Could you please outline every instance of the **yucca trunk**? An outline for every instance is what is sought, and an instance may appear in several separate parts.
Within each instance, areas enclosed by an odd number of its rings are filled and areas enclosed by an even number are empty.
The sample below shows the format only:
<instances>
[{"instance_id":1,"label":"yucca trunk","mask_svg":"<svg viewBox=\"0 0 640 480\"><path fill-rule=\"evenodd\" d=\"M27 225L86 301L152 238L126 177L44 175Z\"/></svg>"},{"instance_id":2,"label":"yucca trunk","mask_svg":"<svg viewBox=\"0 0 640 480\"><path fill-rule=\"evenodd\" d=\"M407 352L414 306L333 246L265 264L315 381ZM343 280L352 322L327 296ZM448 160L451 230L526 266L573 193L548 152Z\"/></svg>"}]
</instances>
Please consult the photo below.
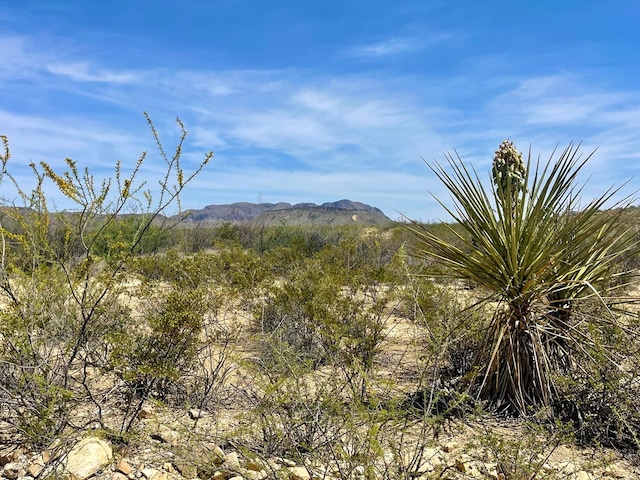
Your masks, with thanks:
<instances>
[{"instance_id":1,"label":"yucca trunk","mask_svg":"<svg viewBox=\"0 0 640 480\"><path fill-rule=\"evenodd\" d=\"M553 375L570 372L571 363L569 353L566 347L565 336L568 326L558 317L570 314L566 312L557 312L538 319L532 311L517 309L496 312L482 347L476 356L474 366L480 374L479 379L478 397L490 400L496 407L514 411L523 411L532 406L547 406L551 404L556 392Z\"/></svg>"}]
</instances>

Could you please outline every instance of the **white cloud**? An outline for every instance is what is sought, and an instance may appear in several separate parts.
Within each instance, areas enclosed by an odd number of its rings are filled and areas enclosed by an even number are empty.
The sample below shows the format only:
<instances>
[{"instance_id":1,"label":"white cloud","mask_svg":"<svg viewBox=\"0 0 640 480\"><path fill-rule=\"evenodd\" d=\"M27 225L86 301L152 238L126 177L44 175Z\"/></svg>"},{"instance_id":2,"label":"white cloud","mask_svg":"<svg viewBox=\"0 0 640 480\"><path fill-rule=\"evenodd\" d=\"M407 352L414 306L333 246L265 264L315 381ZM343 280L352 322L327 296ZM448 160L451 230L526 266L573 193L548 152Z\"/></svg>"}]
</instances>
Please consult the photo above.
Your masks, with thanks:
<instances>
[{"instance_id":1,"label":"white cloud","mask_svg":"<svg viewBox=\"0 0 640 480\"><path fill-rule=\"evenodd\" d=\"M518 87L498 97L494 103L503 103L507 108L514 107L514 111L521 115L523 121L527 123L552 126L599 125L608 120L601 115L613 113L617 115L619 111L631 103L639 101L640 92L622 92L608 91L588 83L577 75L562 75L538 77L521 81Z\"/></svg>"},{"instance_id":2,"label":"white cloud","mask_svg":"<svg viewBox=\"0 0 640 480\"><path fill-rule=\"evenodd\" d=\"M347 50L348 54L358 57L383 57L409 53L413 51L424 49L440 43L448 41L452 39L453 35L449 33L438 33L424 36L400 36L353 47Z\"/></svg>"},{"instance_id":3,"label":"white cloud","mask_svg":"<svg viewBox=\"0 0 640 480\"><path fill-rule=\"evenodd\" d=\"M76 63L62 63L56 64L54 63L46 65L46 70L53 74L66 77L74 81L85 82L110 83L132 83L137 77L132 73L115 73L104 70L95 69L87 62L78 62Z\"/></svg>"},{"instance_id":4,"label":"white cloud","mask_svg":"<svg viewBox=\"0 0 640 480\"><path fill-rule=\"evenodd\" d=\"M31 76L39 70L46 54L33 52L30 43L29 38L24 36L15 36L4 35L0 37L0 57L3 59L0 62L0 81L14 79L21 79Z\"/></svg>"}]
</instances>

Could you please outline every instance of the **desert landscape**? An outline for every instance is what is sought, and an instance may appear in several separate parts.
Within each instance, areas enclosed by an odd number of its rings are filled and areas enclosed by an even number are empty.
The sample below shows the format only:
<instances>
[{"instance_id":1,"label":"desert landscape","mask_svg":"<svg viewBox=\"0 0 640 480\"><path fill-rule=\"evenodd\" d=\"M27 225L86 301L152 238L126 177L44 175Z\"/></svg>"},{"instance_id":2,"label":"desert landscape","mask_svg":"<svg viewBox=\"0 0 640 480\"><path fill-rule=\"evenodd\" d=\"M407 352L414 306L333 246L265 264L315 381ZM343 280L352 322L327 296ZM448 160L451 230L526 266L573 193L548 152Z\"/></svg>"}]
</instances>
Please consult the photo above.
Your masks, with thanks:
<instances>
[{"instance_id":1,"label":"desert landscape","mask_svg":"<svg viewBox=\"0 0 640 480\"><path fill-rule=\"evenodd\" d=\"M163 214L211 159L210 153L190 175L179 168L179 157L167 158L167 172L158 200L147 197L145 211L136 173L123 179L117 164L112 182L99 186L70 159L66 171L57 172L44 163L33 171L79 205L74 211L49 212L44 190L23 191L7 168L3 177L20 191L22 204L6 204L1 208L0 427L0 477L10 480L57 478L121 480L214 479L406 479L415 478L560 479L637 478L639 442L638 317L635 305L638 258L637 211L626 200L606 209L608 194L577 210L570 194L577 165L573 145L549 164L548 174L529 175L535 165L506 140L495 153L490 194L451 156L451 174L436 164L433 168L458 202L457 223L391 222L374 207L351 201L266 208L247 204L204 209L237 216L198 222L193 211L171 216ZM240 207L252 212L253 218L237 218ZM5 138L4 166L9 163L9 144Z\"/></svg>"}]
</instances>

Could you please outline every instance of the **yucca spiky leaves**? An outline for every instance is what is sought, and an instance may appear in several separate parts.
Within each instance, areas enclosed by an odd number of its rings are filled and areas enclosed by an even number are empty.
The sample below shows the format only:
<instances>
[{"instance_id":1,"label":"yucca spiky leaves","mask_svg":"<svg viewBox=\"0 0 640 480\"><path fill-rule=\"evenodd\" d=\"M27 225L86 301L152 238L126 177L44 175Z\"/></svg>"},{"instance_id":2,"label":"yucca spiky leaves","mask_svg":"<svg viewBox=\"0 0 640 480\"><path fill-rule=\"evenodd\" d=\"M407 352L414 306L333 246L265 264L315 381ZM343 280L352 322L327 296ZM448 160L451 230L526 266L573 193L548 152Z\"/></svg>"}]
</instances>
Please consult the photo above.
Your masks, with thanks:
<instances>
[{"instance_id":1,"label":"yucca spiky leaves","mask_svg":"<svg viewBox=\"0 0 640 480\"><path fill-rule=\"evenodd\" d=\"M450 229L457 239L455 245L434 235L416 223L413 228L424 247L420 253L443 264L453 276L469 280L490 292L490 300L499 302L483 347L477 354L474 369L477 374L472 386L480 398L521 412L531 406L552 405L556 391L554 380L558 375L570 372L576 354L594 348L596 340L588 333L595 323L615 321L614 317L576 318L576 305L582 301L595 298L605 303L614 265L635 246L629 242L622 209L631 202L627 199L606 208L618 190L610 190L581 208L579 204L582 187L577 184L577 177L589 157L583 160L572 143L554 161L553 154L546 164L532 162L530 153L525 164L512 142L503 142L494 160L491 190L485 188L474 170L468 168L459 158L447 154L448 168L437 163L429 166L451 193L456 207L446 208L463 230Z\"/></svg>"}]
</instances>

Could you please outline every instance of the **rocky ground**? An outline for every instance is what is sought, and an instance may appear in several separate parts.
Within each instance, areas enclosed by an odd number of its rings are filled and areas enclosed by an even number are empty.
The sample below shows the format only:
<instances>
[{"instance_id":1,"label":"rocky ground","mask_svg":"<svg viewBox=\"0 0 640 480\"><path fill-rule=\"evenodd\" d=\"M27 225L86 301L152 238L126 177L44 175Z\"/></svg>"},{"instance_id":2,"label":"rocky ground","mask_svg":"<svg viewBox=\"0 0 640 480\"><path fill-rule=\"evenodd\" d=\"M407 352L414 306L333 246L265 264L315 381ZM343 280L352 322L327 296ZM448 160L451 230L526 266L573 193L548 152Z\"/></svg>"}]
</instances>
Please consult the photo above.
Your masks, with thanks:
<instances>
[{"instance_id":1,"label":"rocky ground","mask_svg":"<svg viewBox=\"0 0 640 480\"><path fill-rule=\"evenodd\" d=\"M521 427L513 422L491 420L490 423L467 423L452 429L416 456L414 452L407 452L406 458L399 460L396 454L386 453L375 471L363 465L342 464L334 459L307 461L300 463L281 457L266 458L230 442L220 445L207 441L214 421L210 413L193 409L186 412L169 411L160 405L146 407L139 413L140 427L136 436L126 444L111 441L98 429L62 443L58 441L43 449L35 450L15 445L0 447L0 480L33 480L55 478L74 480L194 480L248 480L279 479L283 480L342 479L364 480L381 478L398 479L490 479L495 480L546 479L588 480L603 479L640 479L640 466L634 465L617 453L603 449L588 450L569 445L555 445L527 461L538 466L533 473L515 464L509 464L507 455L497 462L495 453L470 441L476 431L489 430L505 437L518 437ZM403 464L404 473L397 470L398 463Z\"/></svg>"},{"instance_id":2,"label":"rocky ground","mask_svg":"<svg viewBox=\"0 0 640 480\"><path fill-rule=\"evenodd\" d=\"M190 443L176 431L166 428L159 434L149 434L147 447L132 451L115 448L108 440L89 435L66 448L56 445L42 451L30 451L22 447L6 447L0 451L0 478L11 480L33 480L43 478L62 478L80 480L92 478L96 480L179 480L183 479L246 480L280 479L297 480L351 478L355 480L377 477L362 466L355 466L348 472L336 462L297 464L289 459L277 457L265 458L235 449L232 445L221 446L209 443ZM411 475L405 478L482 479L559 478L579 480L601 479L640 479L640 470L619 459L613 460L602 455L596 459L591 453L563 447L543 463L536 476L521 476L515 471L509 473L509 466L483 460L480 454L464 448L464 443L455 438L447 438L439 445L425 449L422 460L413 467ZM385 478L403 478L386 471Z\"/></svg>"},{"instance_id":3,"label":"rocky ground","mask_svg":"<svg viewBox=\"0 0 640 480\"><path fill-rule=\"evenodd\" d=\"M237 428L246 412L225 405L215 412L193 409L183 411L159 403L149 402L138 414L135 435L125 440L109 438L108 430L96 425L93 430L70 433L64 442L56 441L44 448L35 449L0 441L0 480L37 480L55 478L74 480L230 480L327 480L350 479L354 480L391 479L483 479L502 480L551 479L583 480L640 478L640 467L618 453L604 449L581 449L565 442L521 452L513 450L524 433L522 424L489 418L456 422L435 440L426 442L416 437L415 448L411 449L411 437L404 443L406 451L384 451L374 468L370 462L342 462L339 458L310 459L296 462L289 458L265 457L248 447L249 443L237 445L230 439L220 443L220 438L235 438L223 433ZM384 351L378 373L380 377L394 376L397 381L414 376L414 371L399 371L397 365L405 365L408 370L418 361L410 357L416 339L415 324L391 317ZM499 439L514 440L505 447L477 443L478 437L488 433ZM252 354L252 345L244 344L235 346L243 356ZM258 435L249 424L242 427L250 434Z\"/></svg>"}]
</instances>

